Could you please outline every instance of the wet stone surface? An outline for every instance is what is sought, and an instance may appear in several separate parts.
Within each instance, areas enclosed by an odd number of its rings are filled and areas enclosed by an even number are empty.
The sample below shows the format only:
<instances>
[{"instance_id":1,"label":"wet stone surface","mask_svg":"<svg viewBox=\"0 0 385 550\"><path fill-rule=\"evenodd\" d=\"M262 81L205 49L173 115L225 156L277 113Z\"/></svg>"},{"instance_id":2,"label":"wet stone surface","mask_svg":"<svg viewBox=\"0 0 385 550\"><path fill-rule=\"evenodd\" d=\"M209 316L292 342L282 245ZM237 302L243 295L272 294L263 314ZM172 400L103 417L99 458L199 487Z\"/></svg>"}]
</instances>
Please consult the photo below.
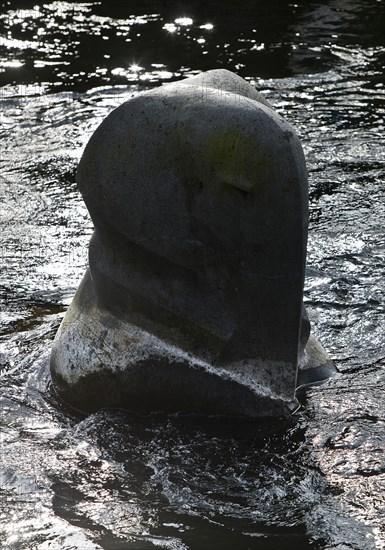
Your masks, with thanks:
<instances>
[{"instance_id":1,"label":"wet stone surface","mask_svg":"<svg viewBox=\"0 0 385 550\"><path fill-rule=\"evenodd\" d=\"M90 138L79 164L76 181L95 225L89 248L89 266L55 339L50 362L53 384L64 400L82 410L91 411L113 405L132 410L237 415L253 417L288 416L298 405L294 397L295 387L323 380L335 373L335 366L320 345L310 337L310 324L302 304L308 221L307 172L302 148L294 130L251 85L230 71L215 70L134 96L109 114Z\"/></svg>"}]
</instances>

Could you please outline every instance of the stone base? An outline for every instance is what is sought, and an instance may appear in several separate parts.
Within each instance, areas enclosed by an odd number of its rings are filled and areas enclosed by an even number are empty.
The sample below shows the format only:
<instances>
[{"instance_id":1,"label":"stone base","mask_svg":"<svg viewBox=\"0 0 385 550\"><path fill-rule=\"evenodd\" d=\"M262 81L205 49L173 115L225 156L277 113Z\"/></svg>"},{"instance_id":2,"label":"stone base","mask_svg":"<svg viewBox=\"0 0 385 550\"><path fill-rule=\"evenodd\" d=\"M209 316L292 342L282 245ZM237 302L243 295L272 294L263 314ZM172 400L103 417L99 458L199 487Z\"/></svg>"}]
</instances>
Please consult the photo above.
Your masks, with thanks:
<instances>
[{"instance_id":1,"label":"stone base","mask_svg":"<svg viewBox=\"0 0 385 550\"><path fill-rule=\"evenodd\" d=\"M265 363L254 361L220 364L207 358L198 357L161 339L137 325L128 322L98 307L90 275L88 271L82 282L55 338L51 358L51 372L54 385L59 394L68 404L86 414L101 408L121 408L145 413L155 411L255 417L284 416L289 414L299 405L293 395L291 400L280 392L271 376L279 381L286 370L286 365ZM311 336L303 354L298 376L301 394L306 387L326 378L335 372L335 367L321 346Z\"/></svg>"}]
</instances>

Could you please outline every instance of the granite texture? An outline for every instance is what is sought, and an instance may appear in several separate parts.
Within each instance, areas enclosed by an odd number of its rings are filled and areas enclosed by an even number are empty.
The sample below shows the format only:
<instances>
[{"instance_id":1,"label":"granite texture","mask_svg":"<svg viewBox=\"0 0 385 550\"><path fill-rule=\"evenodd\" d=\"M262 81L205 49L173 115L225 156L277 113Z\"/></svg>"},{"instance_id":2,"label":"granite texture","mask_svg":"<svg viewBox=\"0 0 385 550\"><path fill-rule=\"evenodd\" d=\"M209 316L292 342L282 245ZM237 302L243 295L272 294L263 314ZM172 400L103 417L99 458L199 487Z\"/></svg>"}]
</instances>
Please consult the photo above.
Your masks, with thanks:
<instances>
[{"instance_id":1,"label":"granite texture","mask_svg":"<svg viewBox=\"0 0 385 550\"><path fill-rule=\"evenodd\" d=\"M307 174L303 151L294 130L249 83L226 70L215 70L139 94L112 111L91 137L78 167L77 182L96 228L89 248L89 268L55 339L51 359L51 373L56 388L66 400L84 411L107 406L117 406L137 410L159 410L255 416L286 415L296 407L295 390L333 374L335 368L320 345L310 337L310 326L302 304L308 219Z\"/></svg>"}]
</instances>

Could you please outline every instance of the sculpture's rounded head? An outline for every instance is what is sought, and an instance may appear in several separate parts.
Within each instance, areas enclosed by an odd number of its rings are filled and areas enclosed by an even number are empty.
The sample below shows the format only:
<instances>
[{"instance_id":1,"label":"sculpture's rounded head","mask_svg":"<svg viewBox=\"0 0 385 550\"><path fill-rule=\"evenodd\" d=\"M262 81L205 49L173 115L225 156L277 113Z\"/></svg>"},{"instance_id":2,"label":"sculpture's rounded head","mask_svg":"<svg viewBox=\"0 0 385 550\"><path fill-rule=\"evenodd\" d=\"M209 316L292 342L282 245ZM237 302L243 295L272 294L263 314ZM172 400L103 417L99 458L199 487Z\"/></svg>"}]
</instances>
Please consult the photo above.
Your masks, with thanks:
<instances>
[{"instance_id":1,"label":"sculpture's rounded head","mask_svg":"<svg viewBox=\"0 0 385 550\"><path fill-rule=\"evenodd\" d=\"M105 378L119 371L120 402L152 402L162 409L167 402L183 403L221 413L237 397L232 410L249 414L282 411L293 401L300 334L307 226L307 184L305 163L300 143L292 127L273 111L266 100L247 82L227 71L218 70L136 95L111 113L91 137L78 168L78 184L96 228L90 247L90 269L55 343L52 364L53 375L59 385L80 396L87 384L96 402ZM199 387L205 384L210 388L210 396ZM81 351L72 351L81 339Z\"/></svg>"}]
</instances>

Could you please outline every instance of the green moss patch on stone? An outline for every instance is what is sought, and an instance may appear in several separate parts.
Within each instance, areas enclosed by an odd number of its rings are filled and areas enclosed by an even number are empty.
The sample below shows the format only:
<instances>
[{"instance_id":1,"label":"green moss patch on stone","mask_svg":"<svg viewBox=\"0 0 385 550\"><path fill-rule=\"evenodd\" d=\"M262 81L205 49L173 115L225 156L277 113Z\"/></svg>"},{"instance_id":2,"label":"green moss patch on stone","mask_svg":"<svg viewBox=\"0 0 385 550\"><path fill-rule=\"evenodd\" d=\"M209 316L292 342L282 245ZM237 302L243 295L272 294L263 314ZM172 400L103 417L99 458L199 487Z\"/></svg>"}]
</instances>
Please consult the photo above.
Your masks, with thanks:
<instances>
[{"instance_id":1,"label":"green moss patch on stone","mask_svg":"<svg viewBox=\"0 0 385 550\"><path fill-rule=\"evenodd\" d=\"M267 161L264 154L259 150L257 144L252 142L250 139L245 139L240 130L236 129L232 131L226 131L222 133L216 133L208 137L206 153L207 160L214 168L217 173L220 180L224 183L245 192L252 192L260 177L267 167Z\"/></svg>"}]
</instances>

